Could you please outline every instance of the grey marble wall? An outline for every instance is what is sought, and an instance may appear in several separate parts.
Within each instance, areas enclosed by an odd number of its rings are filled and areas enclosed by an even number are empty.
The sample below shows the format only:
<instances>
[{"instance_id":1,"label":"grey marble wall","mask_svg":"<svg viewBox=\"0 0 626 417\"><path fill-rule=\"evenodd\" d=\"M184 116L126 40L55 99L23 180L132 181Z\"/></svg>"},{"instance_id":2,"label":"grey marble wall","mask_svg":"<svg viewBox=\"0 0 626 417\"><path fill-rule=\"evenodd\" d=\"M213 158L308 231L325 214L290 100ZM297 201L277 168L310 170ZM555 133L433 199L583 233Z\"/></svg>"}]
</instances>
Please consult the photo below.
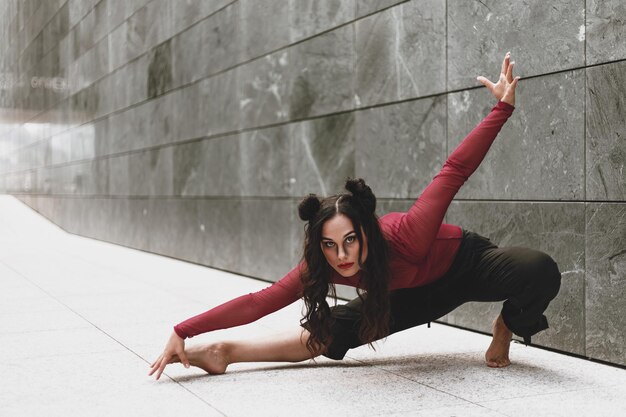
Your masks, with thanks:
<instances>
[{"instance_id":1,"label":"grey marble wall","mask_svg":"<svg viewBox=\"0 0 626 417\"><path fill-rule=\"evenodd\" d=\"M445 220L483 234L502 246L529 246L547 252L557 260L564 280L559 294L547 311L551 328L534 339L537 344L619 364L626 365L626 117L626 43L626 7L621 0L500 1L393 0L8 0L0 2L0 192L12 194L70 232L273 281L292 268L301 255L303 227L295 211L300 198L310 192L325 195L340 191L346 176L363 176L380 198L379 213L407 210L464 136L496 103L475 79L476 75L495 78L504 52L512 51L520 81L517 108L485 160L452 203ZM450 323L487 332L500 304L468 304L441 319Z\"/></svg>"}]
</instances>

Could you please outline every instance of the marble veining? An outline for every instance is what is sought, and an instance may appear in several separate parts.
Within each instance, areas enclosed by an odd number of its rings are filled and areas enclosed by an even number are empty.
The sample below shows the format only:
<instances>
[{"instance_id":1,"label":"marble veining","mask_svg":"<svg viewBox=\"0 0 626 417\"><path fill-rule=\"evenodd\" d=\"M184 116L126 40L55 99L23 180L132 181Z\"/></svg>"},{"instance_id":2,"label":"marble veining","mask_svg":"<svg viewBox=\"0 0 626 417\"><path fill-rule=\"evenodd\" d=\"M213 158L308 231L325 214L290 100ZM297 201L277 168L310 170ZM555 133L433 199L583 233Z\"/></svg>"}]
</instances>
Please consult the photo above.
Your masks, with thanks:
<instances>
[{"instance_id":1,"label":"marble veining","mask_svg":"<svg viewBox=\"0 0 626 417\"><path fill-rule=\"evenodd\" d=\"M364 178L373 189L378 197L391 197L398 198L417 197L441 168L445 160L445 127L446 97L439 97L435 99L426 99L365 110L357 113L357 137L356 158L357 176Z\"/></svg>"},{"instance_id":2,"label":"marble veining","mask_svg":"<svg viewBox=\"0 0 626 417\"><path fill-rule=\"evenodd\" d=\"M549 329L533 338L533 343L549 346L580 354L585 354L585 278L586 274L585 255L586 251L585 236L585 203L537 203L453 202L447 213L446 222L456 224L489 238L500 247L519 246L538 249L553 257L559 267L562 277L561 289L556 299L552 301L546 313L550 325ZM447 319L450 323L490 332L492 319L496 317L501 308L501 303L469 303L447 315Z\"/></svg>"},{"instance_id":3,"label":"marble veining","mask_svg":"<svg viewBox=\"0 0 626 417\"><path fill-rule=\"evenodd\" d=\"M588 203L586 213L586 263L587 271L586 294L586 351L589 356L603 360L622 364L626 364L626 353L623 348L626 341L626 324L624 318L624 299L626 291L626 208L624 203Z\"/></svg>"},{"instance_id":4,"label":"marble veining","mask_svg":"<svg viewBox=\"0 0 626 417\"><path fill-rule=\"evenodd\" d=\"M353 82L354 60L354 32L352 27L346 26L321 35L294 46L293 51L290 55L289 75L287 81L290 85L288 100L289 119L297 119L351 109L353 105L354 86Z\"/></svg>"},{"instance_id":5,"label":"marble veining","mask_svg":"<svg viewBox=\"0 0 626 417\"><path fill-rule=\"evenodd\" d=\"M356 92L360 106L417 97L444 91L445 87L445 3L438 1L404 3L358 21L356 25Z\"/></svg>"},{"instance_id":6,"label":"marble veining","mask_svg":"<svg viewBox=\"0 0 626 417\"><path fill-rule=\"evenodd\" d=\"M241 13L241 41L242 45L241 56L241 60L244 61L262 56L276 49L289 44L290 39L289 10L289 4L284 0L264 0L262 3L255 0L239 0Z\"/></svg>"},{"instance_id":7,"label":"marble veining","mask_svg":"<svg viewBox=\"0 0 626 417\"><path fill-rule=\"evenodd\" d=\"M500 67L503 54L512 50L514 59L517 63L515 70L518 75L527 76L563 70L584 65L584 38L580 40L580 27L585 25L584 14L585 0L568 0L557 2L537 0L510 3L493 0L481 1L453 1L448 3L448 89L466 88L480 84L475 76L487 74Z\"/></svg>"},{"instance_id":8,"label":"marble veining","mask_svg":"<svg viewBox=\"0 0 626 417\"><path fill-rule=\"evenodd\" d=\"M302 39L330 29L353 19L355 11L355 0L319 0L311 2L305 2L298 0L289 0L289 16L290 38L291 42L296 42Z\"/></svg>"},{"instance_id":9,"label":"marble veining","mask_svg":"<svg viewBox=\"0 0 626 417\"><path fill-rule=\"evenodd\" d=\"M584 167L584 71L580 70L520 81L520 93L515 110L498 135L481 165L459 192L458 198L492 198L522 200L527 199L542 199L583 200L585 176ZM474 90L450 94L448 102L448 151L452 151L463 139L489 112L496 102L488 91L483 88Z\"/></svg>"},{"instance_id":10,"label":"marble veining","mask_svg":"<svg viewBox=\"0 0 626 417\"><path fill-rule=\"evenodd\" d=\"M586 0L586 50L587 64L593 64L612 61L626 58L626 45L624 45L623 39L626 34L626 4L620 0Z\"/></svg>"},{"instance_id":11,"label":"marble veining","mask_svg":"<svg viewBox=\"0 0 626 417\"><path fill-rule=\"evenodd\" d=\"M153 98L158 95L162 94L170 88L172 84L172 59L171 44L168 40L155 49L151 55L150 62L148 66L147 89L147 98Z\"/></svg>"},{"instance_id":12,"label":"marble veining","mask_svg":"<svg viewBox=\"0 0 626 417\"><path fill-rule=\"evenodd\" d=\"M404 0L356 0L356 16L357 18L380 10L387 7L393 6L395 4L400 3Z\"/></svg>"},{"instance_id":13,"label":"marble veining","mask_svg":"<svg viewBox=\"0 0 626 417\"><path fill-rule=\"evenodd\" d=\"M290 133L290 173L288 178L290 185L290 194L294 196L303 196L311 193L315 193L326 196L345 191L344 186L347 177L355 177L355 117L353 112L320 119L316 119L295 124Z\"/></svg>"},{"instance_id":14,"label":"marble veining","mask_svg":"<svg viewBox=\"0 0 626 417\"><path fill-rule=\"evenodd\" d=\"M285 120L289 113L288 108L290 92L288 77L289 51L280 51L242 67L237 67L237 74L240 89L238 101L241 114L243 127L250 127L263 125Z\"/></svg>"},{"instance_id":15,"label":"marble veining","mask_svg":"<svg viewBox=\"0 0 626 417\"><path fill-rule=\"evenodd\" d=\"M624 200L626 196L626 122L624 118L624 110L626 106L626 63L622 62L587 69L587 90L586 97L587 103L586 122L587 147L586 151L587 157L587 198L594 200Z\"/></svg>"}]
</instances>

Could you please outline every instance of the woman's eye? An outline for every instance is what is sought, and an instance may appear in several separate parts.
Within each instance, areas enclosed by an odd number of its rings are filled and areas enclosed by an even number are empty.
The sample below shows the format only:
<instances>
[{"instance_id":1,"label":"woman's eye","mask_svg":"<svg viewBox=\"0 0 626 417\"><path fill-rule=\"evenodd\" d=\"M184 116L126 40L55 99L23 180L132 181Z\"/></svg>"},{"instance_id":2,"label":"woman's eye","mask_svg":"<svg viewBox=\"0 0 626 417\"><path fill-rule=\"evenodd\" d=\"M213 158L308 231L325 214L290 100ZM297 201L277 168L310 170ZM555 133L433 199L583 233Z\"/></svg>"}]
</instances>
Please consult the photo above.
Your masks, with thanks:
<instances>
[{"instance_id":1,"label":"woman's eye","mask_svg":"<svg viewBox=\"0 0 626 417\"><path fill-rule=\"evenodd\" d=\"M346 238L346 242L350 244L351 243L352 243L356 240L355 236L350 236Z\"/></svg>"},{"instance_id":2,"label":"woman's eye","mask_svg":"<svg viewBox=\"0 0 626 417\"><path fill-rule=\"evenodd\" d=\"M328 248L330 248L334 246L334 242L326 241L325 243L324 241L324 246Z\"/></svg>"}]
</instances>

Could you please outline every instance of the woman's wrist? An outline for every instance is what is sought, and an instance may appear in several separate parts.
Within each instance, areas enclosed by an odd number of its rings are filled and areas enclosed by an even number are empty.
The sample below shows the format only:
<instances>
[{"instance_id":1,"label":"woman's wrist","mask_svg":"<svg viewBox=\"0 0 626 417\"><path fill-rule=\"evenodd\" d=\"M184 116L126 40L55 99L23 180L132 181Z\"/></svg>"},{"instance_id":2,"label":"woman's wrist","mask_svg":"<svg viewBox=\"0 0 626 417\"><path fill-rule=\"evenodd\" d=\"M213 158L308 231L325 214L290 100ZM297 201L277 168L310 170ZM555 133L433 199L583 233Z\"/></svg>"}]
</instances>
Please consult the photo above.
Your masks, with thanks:
<instances>
[{"instance_id":1,"label":"woman's wrist","mask_svg":"<svg viewBox=\"0 0 626 417\"><path fill-rule=\"evenodd\" d=\"M515 108L515 106L505 101L499 100L497 104L496 105L497 107L505 109L514 110Z\"/></svg>"},{"instance_id":2,"label":"woman's wrist","mask_svg":"<svg viewBox=\"0 0 626 417\"><path fill-rule=\"evenodd\" d=\"M184 340L187 338L187 335L182 331L183 330L178 328L178 325L177 325L173 327L173 329L174 333L179 337Z\"/></svg>"}]
</instances>

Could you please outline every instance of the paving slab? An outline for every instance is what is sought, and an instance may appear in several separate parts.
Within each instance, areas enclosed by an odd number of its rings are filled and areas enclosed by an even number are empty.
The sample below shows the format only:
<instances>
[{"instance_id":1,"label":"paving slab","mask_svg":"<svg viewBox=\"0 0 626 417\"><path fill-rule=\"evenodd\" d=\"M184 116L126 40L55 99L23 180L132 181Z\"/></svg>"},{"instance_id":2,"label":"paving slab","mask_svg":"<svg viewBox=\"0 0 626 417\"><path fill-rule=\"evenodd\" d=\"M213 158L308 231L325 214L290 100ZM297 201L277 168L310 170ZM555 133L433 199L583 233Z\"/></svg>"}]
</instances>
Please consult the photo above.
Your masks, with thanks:
<instances>
[{"instance_id":1,"label":"paving slab","mask_svg":"<svg viewBox=\"0 0 626 417\"><path fill-rule=\"evenodd\" d=\"M232 364L224 375L210 375L198 368L186 369L179 364L170 365L159 382L148 376L149 364L160 354L174 324L237 296L262 289L270 283L66 233L11 196L0 196L0 344L4 360L0 364L0 416L105 416L116 415L149 416L310 416L323 414L341 416L510 416L522 414L553 416L590 415L621 416L626 408L626 370L513 342L511 349L512 366L501 370L485 367L483 356L491 338L487 336L436 323L407 330L377 343L375 351L366 346L351 350L341 362L319 357L315 362ZM188 346L224 340L254 339L298 326L303 303L297 302L250 325L216 331L188 339Z\"/></svg>"}]
</instances>

